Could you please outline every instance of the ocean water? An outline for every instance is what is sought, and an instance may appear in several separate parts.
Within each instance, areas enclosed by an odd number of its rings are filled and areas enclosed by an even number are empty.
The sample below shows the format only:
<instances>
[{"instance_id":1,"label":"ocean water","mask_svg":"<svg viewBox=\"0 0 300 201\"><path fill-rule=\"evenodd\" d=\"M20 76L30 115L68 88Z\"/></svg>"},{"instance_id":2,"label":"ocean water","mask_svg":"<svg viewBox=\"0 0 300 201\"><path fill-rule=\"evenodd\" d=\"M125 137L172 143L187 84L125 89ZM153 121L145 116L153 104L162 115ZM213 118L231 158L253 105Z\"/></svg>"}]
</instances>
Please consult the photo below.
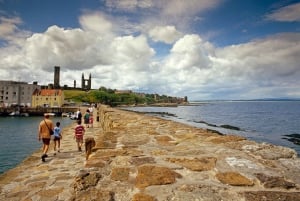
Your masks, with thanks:
<instances>
[{"instance_id":1,"label":"ocean water","mask_svg":"<svg viewBox=\"0 0 300 201\"><path fill-rule=\"evenodd\" d=\"M42 142L38 140L37 133L39 124L43 117L0 117L0 140L1 144L0 149L0 174L14 167L21 162L35 151L42 147ZM71 124L72 120L68 118L54 117L50 119L54 122L61 121L61 127Z\"/></svg>"},{"instance_id":2,"label":"ocean water","mask_svg":"<svg viewBox=\"0 0 300 201\"><path fill-rule=\"evenodd\" d=\"M220 132L224 134L232 134L239 135L258 142L265 142L277 145L289 147L295 149L300 157L300 145L291 141L292 139L297 140L300 144L300 101L210 101L206 102L199 102L190 106L168 107L138 107L122 108L128 110L132 110L140 112L145 112L150 115L159 116L163 118L172 120L202 128L212 129ZM232 127L228 130L222 126L228 125ZM295 139L285 135L292 135L297 137Z\"/></svg>"}]
</instances>

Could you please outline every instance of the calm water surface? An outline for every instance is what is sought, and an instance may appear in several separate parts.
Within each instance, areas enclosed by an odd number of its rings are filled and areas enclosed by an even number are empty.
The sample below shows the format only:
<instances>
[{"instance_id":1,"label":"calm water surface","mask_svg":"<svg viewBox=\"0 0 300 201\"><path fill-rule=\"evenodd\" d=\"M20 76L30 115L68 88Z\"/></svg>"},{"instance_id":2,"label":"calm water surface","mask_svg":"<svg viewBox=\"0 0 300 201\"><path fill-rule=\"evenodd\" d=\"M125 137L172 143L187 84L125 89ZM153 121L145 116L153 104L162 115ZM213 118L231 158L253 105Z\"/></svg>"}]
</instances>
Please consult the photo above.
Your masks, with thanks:
<instances>
[{"instance_id":1,"label":"calm water surface","mask_svg":"<svg viewBox=\"0 0 300 201\"><path fill-rule=\"evenodd\" d=\"M43 118L44 117L0 117L0 140L1 144L0 149L0 174L8 170L9 169L14 167L22 161L28 156L41 147L42 143L38 141L37 135L38 125ZM55 117L50 119L54 121L52 122L60 121L63 128L65 126L71 123L73 121L68 118Z\"/></svg>"}]
</instances>

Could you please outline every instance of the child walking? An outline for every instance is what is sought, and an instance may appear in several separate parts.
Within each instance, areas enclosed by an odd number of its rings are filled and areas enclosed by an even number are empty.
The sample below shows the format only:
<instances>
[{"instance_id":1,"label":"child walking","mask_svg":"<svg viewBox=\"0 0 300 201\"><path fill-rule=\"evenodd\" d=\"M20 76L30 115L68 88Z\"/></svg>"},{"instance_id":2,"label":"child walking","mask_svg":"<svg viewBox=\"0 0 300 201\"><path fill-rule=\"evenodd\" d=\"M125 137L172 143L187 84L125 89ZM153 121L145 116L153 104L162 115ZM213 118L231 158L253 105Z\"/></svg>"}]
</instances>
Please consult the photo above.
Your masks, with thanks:
<instances>
[{"instance_id":1,"label":"child walking","mask_svg":"<svg viewBox=\"0 0 300 201\"><path fill-rule=\"evenodd\" d=\"M56 147L57 145L58 151L59 153L60 151L60 141L62 138L62 132L60 126L60 122L56 122L56 127L54 127L54 155L56 155L56 149L57 151Z\"/></svg>"},{"instance_id":2,"label":"child walking","mask_svg":"<svg viewBox=\"0 0 300 201\"><path fill-rule=\"evenodd\" d=\"M76 139L78 150L79 151L81 152L82 150L82 148L81 148L83 144L83 136L85 132L85 130L84 126L81 125L82 121L81 123L81 120L77 120L77 126L75 128L74 138Z\"/></svg>"}]
</instances>

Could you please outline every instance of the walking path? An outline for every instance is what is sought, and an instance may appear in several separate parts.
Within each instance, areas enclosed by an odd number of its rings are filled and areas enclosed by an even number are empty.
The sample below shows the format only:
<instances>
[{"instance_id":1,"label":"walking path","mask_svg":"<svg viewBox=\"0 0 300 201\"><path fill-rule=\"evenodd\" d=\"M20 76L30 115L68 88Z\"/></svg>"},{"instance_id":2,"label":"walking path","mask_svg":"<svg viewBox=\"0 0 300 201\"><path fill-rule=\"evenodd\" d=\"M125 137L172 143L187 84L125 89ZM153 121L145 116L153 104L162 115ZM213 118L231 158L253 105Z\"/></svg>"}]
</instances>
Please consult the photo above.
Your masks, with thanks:
<instances>
[{"instance_id":1,"label":"walking path","mask_svg":"<svg viewBox=\"0 0 300 201\"><path fill-rule=\"evenodd\" d=\"M76 176L77 176L84 167L86 160L85 151L79 152L74 137L74 129L76 125L75 120L74 123L63 129L63 138L61 141L61 151L55 155L53 149L53 141L51 141L46 162L41 162L41 150L39 150L29 157L20 165L4 174L0 178L0 200L12 201L33 200L57 200L66 201L73 197L74 189L72 185ZM92 137L96 138L101 133L101 129L94 120L94 128L86 128L86 132L84 137Z\"/></svg>"},{"instance_id":2,"label":"walking path","mask_svg":"<svg viewBox=\"0 0 300 201\"><path fill-rule=\"evenodd\" d=\"M94 128L88 128L85 137L94 137L97 145L92 149L92 153L87 160L84 152L78 152L75 140L73 138L74 124L64 129L61 152L54 156L50 154L45 163L41 162L41 151L36 152L20 165L0 177L0 200L11 201L140 201L258 201L272 201L276 200L287 201L300 201L300 161L295 150L265 143L257 143L239 136L229 135L220 135L210 131L146 115L101 106L94 117L100 116L100 122L95 121Z\"/></svg>"}]
</instances>

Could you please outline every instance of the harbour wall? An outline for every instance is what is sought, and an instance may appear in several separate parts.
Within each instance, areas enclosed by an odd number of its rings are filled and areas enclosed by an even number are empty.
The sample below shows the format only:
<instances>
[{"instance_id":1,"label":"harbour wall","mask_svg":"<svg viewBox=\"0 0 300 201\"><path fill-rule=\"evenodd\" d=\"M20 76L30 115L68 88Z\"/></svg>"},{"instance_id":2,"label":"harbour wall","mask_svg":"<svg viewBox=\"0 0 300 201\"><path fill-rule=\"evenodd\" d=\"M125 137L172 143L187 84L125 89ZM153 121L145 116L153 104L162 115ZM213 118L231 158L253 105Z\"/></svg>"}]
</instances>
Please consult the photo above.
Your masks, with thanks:
<instances>
[{"instance_id":1,"label":"harbour wall","mask_svg":"<svg viewBox=\"0 0 300 201\"><path fill-rule=\"evenodd\" d=\"M43 116L44 113L53 113L57 116L61 116L62 113L75 112L78 110L78 107L39 107L35 108L29 107L22 107L18 108L14 107L0 107L0 116L8 116L12 113L17 111L21 114L27 114L30 116Z\"/></svg>"}]
</instances>

